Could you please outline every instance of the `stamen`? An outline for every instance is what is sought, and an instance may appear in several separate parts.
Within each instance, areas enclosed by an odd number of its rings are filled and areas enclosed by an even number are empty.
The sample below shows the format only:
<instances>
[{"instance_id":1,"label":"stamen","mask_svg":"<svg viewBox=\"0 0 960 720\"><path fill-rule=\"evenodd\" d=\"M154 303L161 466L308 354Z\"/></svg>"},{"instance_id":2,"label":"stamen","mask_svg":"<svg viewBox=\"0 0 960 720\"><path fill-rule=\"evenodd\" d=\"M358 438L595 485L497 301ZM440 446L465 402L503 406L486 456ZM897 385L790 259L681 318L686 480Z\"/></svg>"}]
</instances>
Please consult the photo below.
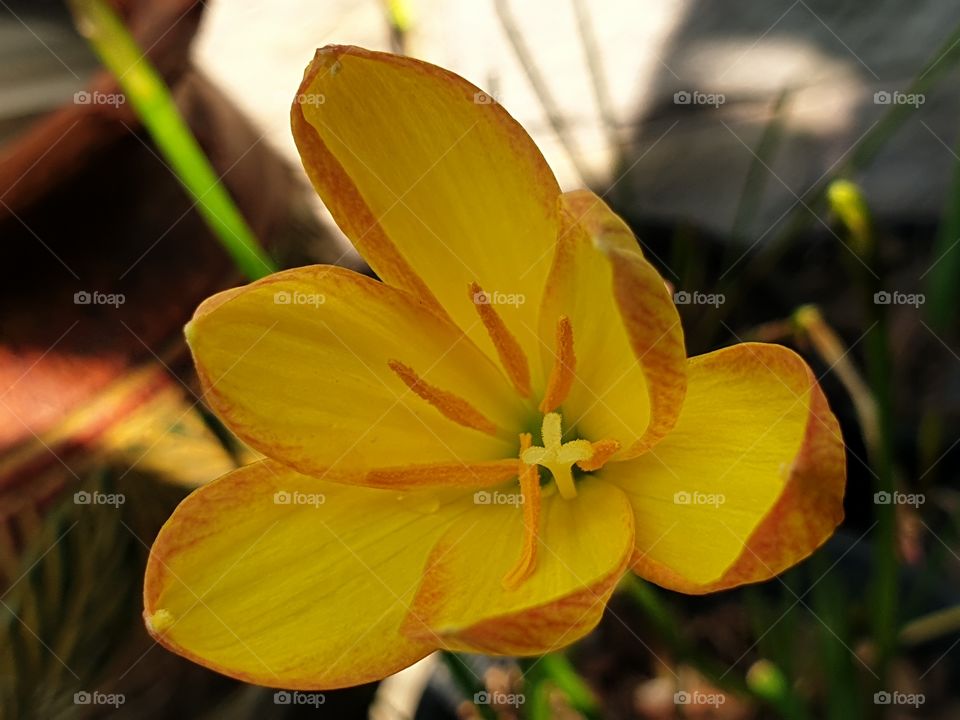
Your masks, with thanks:
<instances>
[{"instance_id":1,"label":"stamen","mask_svg":"<svg viewBox=\"0 0 960 720\"><path fill-rule=\"evenodd\" d=\"M502 583L505 589L510 590L516 589L524 581L532 575L536 568L541 506L541 491L537 467L526 463L521 459L519 463L519 479L523 500L523 518L525 527L523 548L521 554L513 568L504 577ZM522 433L520 437L520 454L531 448L532 440L530 433Z\"/></svg>"},{"instance_id":2,"label":"stamen","mask_svg":"<svg viewBox=\"0 0 960 720\"><path fill-rule=\"evenodd\" d=\"M497 313L493 305L483 302L478 302L477 298L487 297L482 288L474 281L469 287L469 294L494 345L504 369L517 390L523 397L529 397L531 393L531 382L528 361L519 343L509 330L503 320Z\"/></svg>"},{"instance_id":3,"label":"stamen","mask_svg":"<svg viewBox=\"0 0 960 720\"><path fill-rule=\"evenodd\" d=\"M396 360L389 360L387 364L400 378L410 390L433 406L443 415L457 424L495 436L499 430L496 425L464 399L454 394L431 385L418 376L413 369Z\"/></svg>"},{"instance_id":4,"label":"stamen","mask_svg":"<svg viewBox=\"0 0 960 720\"><path fill-rule=\"evenodd\" d=\"M549 413L559 407L566 398L572 386L575 376L576 359L574 351L572 326L568 317L563 315L558 318L556 333L556 358L548 382L546 390L539 407L541 413Z\"/></svg>"},{"instance_id":5,"label":"stamen","mask_svg":"<svg viewBox=\"0 0 960 720\"><path fill-rule=\"evenodd\" d=\"M576 464L582 471L594 471L599 469L620 449L621 445L616 439L605 439L591 443L593 453L591 457L585 460L580 461Z\"/></svg>"}]
</instances>

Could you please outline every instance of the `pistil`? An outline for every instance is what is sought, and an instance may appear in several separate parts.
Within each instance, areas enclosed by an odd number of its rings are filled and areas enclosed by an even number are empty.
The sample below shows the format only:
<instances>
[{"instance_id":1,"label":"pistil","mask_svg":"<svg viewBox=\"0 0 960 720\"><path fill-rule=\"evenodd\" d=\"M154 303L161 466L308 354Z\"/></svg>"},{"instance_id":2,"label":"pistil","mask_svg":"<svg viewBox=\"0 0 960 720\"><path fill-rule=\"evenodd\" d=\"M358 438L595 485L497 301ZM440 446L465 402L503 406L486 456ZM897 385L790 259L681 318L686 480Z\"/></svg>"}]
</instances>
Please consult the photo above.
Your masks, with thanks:
<instances>
[{"instance_id":1,"label":"pistil","mask_svg":"<svg viewBox=\"0 0 960 720\"><path fill-rule=\"evenodd\" d=\"M543 447L533 446L521 452L521 459L528 465L541 465L551 472L561 497L568 500L576 497L577 493L572 472L572 464L590 459L594 452L592 444L586 440L580 439L563 443L561 428L562 419L559 413L549 413L543 416L541 431Z\"/></svg>"}]
</instances>

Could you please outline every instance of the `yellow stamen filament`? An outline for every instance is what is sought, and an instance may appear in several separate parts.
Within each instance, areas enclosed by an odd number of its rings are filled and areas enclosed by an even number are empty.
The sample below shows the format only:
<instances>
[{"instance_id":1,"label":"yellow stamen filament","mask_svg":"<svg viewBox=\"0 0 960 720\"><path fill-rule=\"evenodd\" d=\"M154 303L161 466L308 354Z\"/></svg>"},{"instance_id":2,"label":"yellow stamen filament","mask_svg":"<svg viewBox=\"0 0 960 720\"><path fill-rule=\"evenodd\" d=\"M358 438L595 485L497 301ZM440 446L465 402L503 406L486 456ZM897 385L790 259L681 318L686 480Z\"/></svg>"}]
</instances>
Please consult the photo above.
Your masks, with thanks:
<instances>
[{"instance_id":1,"label":"yellow stamen filament","mask_svg":"<svg viewBox=\"0 0 960 720\"><path fill-rule=\"evenodd\" d=\"M620 449L621 445L616 439L605 439L592 443L593 454L590 458L577 462L577 466L584 471L594 471L599 469Z\"/></svg>"},{"instance_id":2,"label":"yellow stamen filament","mask_svg":"<svg viewBox=\"0 0 960 720\"><path fill-rule=\"evenodd\" d=\"M568 317L564 315L558 318L556 333L556 358L548 382L546 390L539 407L540 412L548 413L558 408L566 398L573 384L575 375L576 359L574 351L572 326Z\"/></svg>"},{"instance_id":3,"label":"yellow stamen filament","mask_svg":"<svg viewBox=\"0 0 960 720\"><path fill-rule=\"evenodd\" d=\"M454 394L431 385L418 376L414 370L396 360L389 360L388 365L400 378L410 390L434 407L443 415L452 421L463 426L481 431L490 435L497 435L498 427L467 401Z\"/></svg>"},{"instance_id":4,"label":"yellow stamen filament","mask_svg":"<svg viewBox=\"0 0 960 720\"><path fill-rule=\"evenodd\" d=\"M591 458L594 452L592 445L589 441L580 439L562 443L561 416L557 413L549 413L544 416L541 429L543 447L531 447L521 452L521 459L529 465L537 464L545 467L551 472L560 494L565 499L573 499L577 494L572 474L572 464Z\"/></svg>"},{"instance_id":5,"label":"yellow stamen filament","mask_svg":"<svg viewBox=\"0 0 960 720\"><path fill-rule=\"evenodd\" d=\"M478 301L478 298L484 298L488 297L477 283L473 282L469 287L469 295L493 343L505 371L519 393L525 397L529 397L531 393L531 382L528 361L519 343L511 333L502 319L490 303Z\"/></svg>"},{"instance_id":6,"label":"yellow stamen filament","mask_svg":"<svg viewBox=\"0 0 960 720\"><path fill-rule=\"evenodd\" d=\"M518 587L531 576L536 568L539 539L539 522L541 510L541 492L539 474L536 466L527 464L521 459L519 463L519 479L523 500L524 540L521 554L516 563L503 579L502 583L505 589L512 590ZM520 435L521 454L531 447L532 441L530 433L524 433Z\"/></svg>"}]
</instances>

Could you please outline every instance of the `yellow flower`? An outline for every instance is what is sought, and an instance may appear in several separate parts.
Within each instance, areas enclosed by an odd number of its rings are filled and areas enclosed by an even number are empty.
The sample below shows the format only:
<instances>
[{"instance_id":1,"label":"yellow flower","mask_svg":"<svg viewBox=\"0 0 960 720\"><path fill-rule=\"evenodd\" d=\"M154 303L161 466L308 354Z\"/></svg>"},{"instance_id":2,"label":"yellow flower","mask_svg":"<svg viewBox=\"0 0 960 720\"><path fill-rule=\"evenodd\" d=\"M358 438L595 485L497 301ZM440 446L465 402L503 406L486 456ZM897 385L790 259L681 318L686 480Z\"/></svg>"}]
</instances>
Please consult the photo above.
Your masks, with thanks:
<instances>
[{"instance_id":1,"label":"yellow flower","mask_svg":"<svg viewBox=\"0 0 960 720\"><path fill-rule=\"evenodd\" d=\"M845 468L839 428L810 369L796 354L778 345L744 344L687 360L679 318L668 291L625 224L592 192L563 193L531 139L501 107L457 75L411 59L342 46L318 50L292 107L293 130L307 173L335 219L383 282L335 266L298 267L204 301L186 330L207 402L236 434L267 457L194 491L167 521L153 547L144 584L147 629L166 647L212 669L253 683L301 689L335 688L383 678L439 648L515 655L540 654L571 643L595 627L618 580L630 569L659 585L688 593L703 593L770 578L807 556L829 536L841 518Z\"/></svg>"}]
</instances>

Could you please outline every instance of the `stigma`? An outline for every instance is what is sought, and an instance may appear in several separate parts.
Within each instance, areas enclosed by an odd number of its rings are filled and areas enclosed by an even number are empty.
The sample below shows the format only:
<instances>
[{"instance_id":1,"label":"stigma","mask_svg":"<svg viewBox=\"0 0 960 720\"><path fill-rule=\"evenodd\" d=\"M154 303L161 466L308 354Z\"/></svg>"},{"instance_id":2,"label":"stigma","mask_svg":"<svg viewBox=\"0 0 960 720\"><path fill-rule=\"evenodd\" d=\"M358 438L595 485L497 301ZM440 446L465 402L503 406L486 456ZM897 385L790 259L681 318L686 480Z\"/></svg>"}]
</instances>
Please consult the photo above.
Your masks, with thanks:
<instances>
[{"instance_id":1,"label":"stigma","mask_svg":"<svg viewBox=\"0 0 960 720\"><path fill-rule=\"evenodd\" d=\"M561 414L554 412L550 412L543 416L541 431L542 446L531 446L521 452L521 459L528 465L539 465L550 471L560 494L565 499L575 498L577 493L573 477L572 466L577 463L589 460L594 454L593 444L583 438L562 443Z\"/></svg>"}]
</instances>

